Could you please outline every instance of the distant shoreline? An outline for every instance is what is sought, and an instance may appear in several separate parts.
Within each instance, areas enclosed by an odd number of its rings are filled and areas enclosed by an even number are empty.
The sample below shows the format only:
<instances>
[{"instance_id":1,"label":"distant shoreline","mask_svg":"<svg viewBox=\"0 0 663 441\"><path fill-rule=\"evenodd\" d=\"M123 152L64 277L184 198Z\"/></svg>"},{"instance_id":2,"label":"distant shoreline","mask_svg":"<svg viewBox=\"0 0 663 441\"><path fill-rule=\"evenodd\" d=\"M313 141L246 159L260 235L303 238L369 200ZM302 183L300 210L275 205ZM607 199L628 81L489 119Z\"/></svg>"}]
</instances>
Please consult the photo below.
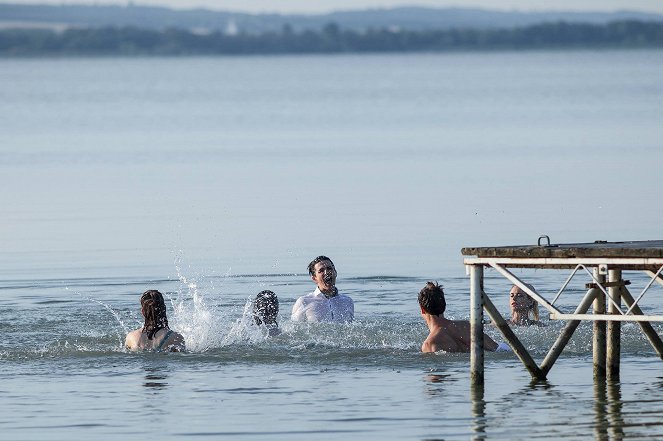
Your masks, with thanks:
<instances>
[{"instance_id":1,"label":"distant shoreline","mask_svg":"<svg viewBox=\"0 0 663 441\"><path fill-rule=\"evenodd\" d=\"M336 23L329 23L320 30L295 31L287 25L279 32L229 34L219 31L203 33L180 29L153 30L129 26L123 27L71 28L59 31L29 28L0 30L0 57L76 56L150 56L241 55L269 55L438 52L591 49L663 49L663 23L630 20L601 24L555 22L505 29L473 29L411 30L375 29L364 31L341 29Z\"/></svg>"}]
</instances>

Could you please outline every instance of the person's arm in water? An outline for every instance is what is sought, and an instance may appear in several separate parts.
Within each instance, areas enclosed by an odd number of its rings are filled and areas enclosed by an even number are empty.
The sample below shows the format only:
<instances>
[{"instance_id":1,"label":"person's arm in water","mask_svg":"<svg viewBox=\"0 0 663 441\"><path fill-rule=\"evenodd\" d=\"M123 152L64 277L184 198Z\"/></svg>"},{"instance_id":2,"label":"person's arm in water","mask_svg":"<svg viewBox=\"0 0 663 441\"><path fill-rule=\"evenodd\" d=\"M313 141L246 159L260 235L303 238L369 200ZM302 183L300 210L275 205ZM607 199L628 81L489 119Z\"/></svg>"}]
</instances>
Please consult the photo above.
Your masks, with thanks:
<instances>
[{"instance_id":1,"label":"person's arm in water","mask_svg":"<svg viewBox=\"0 0 663 441\"><path fill-rule=\"evenodd\" d=\"M484 349L493 352L497 350L498 345L489 335L484 332L483 335L483 345ZM467 333L467 342L471 341L471 325L468 320L466 323L468 335Z\"/></svg>"},{"instance_id":2,"label":"person's arm in water","mask_svg":"<svg viewBox=\"0 0 663 441\"><path fill-rule=\"evenodd\" d=\"M487 350L495 352L498 346L498 345L491 337L484 333L484 340L483 338L484 344L484 348Z\"/></svg>"},{"instance_id":3,"label":"person's arm in water","mask_svg":"<svg viewBox=\"0 0 663 441\"><path fill-rule=\"evenodd\" d=\"M489 335L484 332L483 335L483 345L484 349L493 352L497 350L498 345ZM471 351L470 344L471 346L471 325L469 321L462 321L464 330L465 340L469 350Z\"/></svg>"}]
</instances>

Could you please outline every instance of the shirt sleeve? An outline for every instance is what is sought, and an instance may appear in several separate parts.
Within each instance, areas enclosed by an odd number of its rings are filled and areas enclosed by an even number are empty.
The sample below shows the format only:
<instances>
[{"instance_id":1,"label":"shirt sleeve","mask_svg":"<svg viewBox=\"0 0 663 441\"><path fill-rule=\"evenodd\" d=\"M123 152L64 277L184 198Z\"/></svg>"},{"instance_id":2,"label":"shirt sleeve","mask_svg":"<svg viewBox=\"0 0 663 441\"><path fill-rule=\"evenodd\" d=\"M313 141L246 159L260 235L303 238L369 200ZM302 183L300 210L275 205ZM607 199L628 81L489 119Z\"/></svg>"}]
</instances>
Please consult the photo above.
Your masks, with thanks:
<instances>
[{"instance_id":1,"label":"shirt sleeve","mask_svg":"<svg viewBox=\"0 0 663 441\"><path fill-rule=\"evenodd\" d=\"M297 299L297 300L293 306L292 310L291 319L293 321L305 321L306 319L303 298L301 297Z\"/></svg>"},{"instance_id":2,"label":"shirt sleeve","mask_svg":"<svg viewBox=\"0 0 663 441\"><path fill-rule=\"evenodd\" d=\"M344 321L348 322L352 322L354 319L354 303L352 299L348 297L348 302L347 307L345 313Z\"/></svg>"}]
</instances>

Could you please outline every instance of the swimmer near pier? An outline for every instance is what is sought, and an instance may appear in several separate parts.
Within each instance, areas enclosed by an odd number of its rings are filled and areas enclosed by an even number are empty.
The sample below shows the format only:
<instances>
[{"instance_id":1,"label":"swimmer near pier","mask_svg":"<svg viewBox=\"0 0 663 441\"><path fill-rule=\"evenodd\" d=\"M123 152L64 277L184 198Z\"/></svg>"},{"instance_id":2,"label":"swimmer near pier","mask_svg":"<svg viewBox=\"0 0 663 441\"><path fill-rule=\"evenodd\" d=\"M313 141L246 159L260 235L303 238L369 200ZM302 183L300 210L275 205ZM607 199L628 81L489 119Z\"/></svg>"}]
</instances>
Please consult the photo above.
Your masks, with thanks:
<instances>
[{"instance_id":1,"label":"swimmer near pier","mask_svg":"<svg viewBox=\"0 0 663 441\"><path fill-rule=\"evenodd\" d=\"M463 248L464 263L470 276L471 370L472 385L484 385L483 311L485 311L511 346L515 353L535 380L544 380L558 358L582 321L593 321L593 372L596 379L618 380L620 368L620 334L622 322L636 322L639 326L659 358L663 359L663 342L651 322L663 322L663 312L646 316L640 307L646 305L647 295L654 284L663 285L663 240L619 242L596 241L591 243L551 244L548 236L540 236L536 245ZM561 320L566 322L560 333L541 363L537 364L497 309L487 293L491 290L484 285L484 269L492 269L533 298L539 306L548 311L551 320ZM544 270L565 270L571 272L553 298L538 291L532 285L512 272L513 268ZM579 278L585 281L586 294L573 301L576 309L567 311L559 305L560 298L569 299L568 287L571 281ZM645 273L646 283L634 297L627 287L632 284L623 278L630 272Z\"/></svg>"}]
</instances>

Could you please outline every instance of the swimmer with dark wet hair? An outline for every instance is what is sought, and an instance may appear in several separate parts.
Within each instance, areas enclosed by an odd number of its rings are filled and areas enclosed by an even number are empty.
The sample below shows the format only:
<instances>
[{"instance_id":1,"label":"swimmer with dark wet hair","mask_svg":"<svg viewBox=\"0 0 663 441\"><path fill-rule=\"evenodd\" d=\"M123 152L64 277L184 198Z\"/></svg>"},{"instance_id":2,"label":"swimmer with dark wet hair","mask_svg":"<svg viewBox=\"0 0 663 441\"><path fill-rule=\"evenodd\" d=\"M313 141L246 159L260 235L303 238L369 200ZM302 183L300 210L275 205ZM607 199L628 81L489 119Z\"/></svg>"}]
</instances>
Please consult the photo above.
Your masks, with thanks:
<instances>
[{"instance_id":1,"label":"swimmer with dark wet hair","mask_svg":"<svg viewBox=\"0 0 663 441\"><path fill-rule=\"evenodd\" d=\"M429 334L421 347L421 351L426 353L442 351L447 352L470 352L471 340L470 322L466 320L450 320L445 318L446 303L443 290L439 284L429 281L419 293L418 298L422 317L429 328ZM508 345L503 344L499 345L484 333L484 348L489 351L507 351Z\"/></svg>"},{"instance_id":2,"label":"swimmer with dark wet hair","mask_svg":"<svg viewBox=\"0 0 663 441\"><path fill-rule=\"evenodd\" d=\"M144 318L144 326L128 333L125 340L125 346L131 350L149 350L173 352L177 352L185 350L185 342L183 336L169 328L166 312L166 305L162 294L156 290L147 290L141 297L141 313Z\"/></svg>"},{"instance_id":3,"label":"swimmer with dark wet hair","mask_svg":"<svg viewBox=\"0 0 663 441\"><path fill-rule=\"evenodd\" d=\"M258 293L253 303L253 316L255 323L259 326L263 326L267 329L269 336L274 336L280 334L280 332L277 321L277 318L279 310L279 303L278 298L274 292L269 290L264 290Z\"/></svg>"}]
</instances>

